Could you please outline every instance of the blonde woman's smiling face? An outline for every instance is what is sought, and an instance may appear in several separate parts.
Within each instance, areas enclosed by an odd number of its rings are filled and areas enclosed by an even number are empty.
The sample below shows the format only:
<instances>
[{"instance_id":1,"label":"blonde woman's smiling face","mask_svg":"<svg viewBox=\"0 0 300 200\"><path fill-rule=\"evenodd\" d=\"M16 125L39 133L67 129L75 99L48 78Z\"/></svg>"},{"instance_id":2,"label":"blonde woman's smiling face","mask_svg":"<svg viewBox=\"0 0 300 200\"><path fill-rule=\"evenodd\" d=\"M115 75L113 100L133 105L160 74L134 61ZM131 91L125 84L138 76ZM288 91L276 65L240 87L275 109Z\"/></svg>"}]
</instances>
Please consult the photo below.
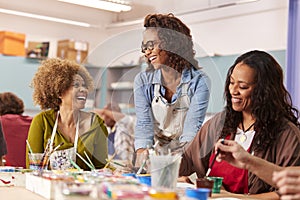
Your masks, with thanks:
<instances>
[{"instance_id":1,"label":"blonde woman's smiling face","mask_svg":"<svg viewBox=\"0 0 300 200\"><path fill-rule=\"evenodd\" d=\"M251 113L251 96L253 91L255 87L255 82L254 84L256 74L255 70L251 68L247 65L243 63L238 63L233 70L231 75L230 78L229 91L231 95L231 99L232 105L233 110L240 112L247 112Z\"/></svg>"}]
</instances>

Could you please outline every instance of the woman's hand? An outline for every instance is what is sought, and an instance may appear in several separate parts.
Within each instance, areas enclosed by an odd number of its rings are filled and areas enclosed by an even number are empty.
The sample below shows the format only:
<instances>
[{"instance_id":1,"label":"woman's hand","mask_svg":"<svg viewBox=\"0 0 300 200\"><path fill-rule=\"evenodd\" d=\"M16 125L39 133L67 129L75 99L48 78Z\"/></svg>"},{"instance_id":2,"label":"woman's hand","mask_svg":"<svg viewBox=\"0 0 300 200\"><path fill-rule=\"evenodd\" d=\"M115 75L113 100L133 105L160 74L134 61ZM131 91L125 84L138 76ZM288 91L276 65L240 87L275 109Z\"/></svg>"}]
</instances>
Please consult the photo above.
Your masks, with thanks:
<instances>
[{"instance_id":1,"label":"woman's hand","mask_svg":"<svg viewBox=\"0 0 300 200\"><path fill-rule=\"evenodd\" d=\"M147 172L149 168L150 169L149 157L149 153L147 149L141 148L136 151L136 155L135 166L136 168L140 168L142 165L142 169L145 169Z\"/></svg>"},{"instance_id":2,"label":"woman's hand","mask_svg":"<svg viewBox=\"0 0 300 200\"><path fill-rule=\"evenodd\" d=\"M216 159L219 163L222 160L224 160L228 162L230 164L236 167L243 169L247 169L247 163L251 157L251 154L250 154L240 145L236 142L232 140L224 140L222 139L218 141L215 146L215 152L220 151L220 152ZM223 140L223 145L222 143Z\"/></svg>"},{"instance_id":3,"label":"woman's hand","mask_svg":"<svg viewBox=\"0 0 300 200\"><path fill-rule=\"evenodd\" d=\"M278 192L282 195L281 198L282 199L292 200L296 199L300 199L300 167L288 167L281 171L273 173L273 180L276 184L279 189Z\"/></svg>"},{"instance_id":4,"label":"woman's hand","mask_svg":"<svg viewBox=\"0 0 300 200\"><path fill-rule=\"evenodd\" d=\"M182 182L192 184L196 184L192 182L188 176L180 176L182 177L178 177L177 182Z\"/></svg>"}]
</instances>

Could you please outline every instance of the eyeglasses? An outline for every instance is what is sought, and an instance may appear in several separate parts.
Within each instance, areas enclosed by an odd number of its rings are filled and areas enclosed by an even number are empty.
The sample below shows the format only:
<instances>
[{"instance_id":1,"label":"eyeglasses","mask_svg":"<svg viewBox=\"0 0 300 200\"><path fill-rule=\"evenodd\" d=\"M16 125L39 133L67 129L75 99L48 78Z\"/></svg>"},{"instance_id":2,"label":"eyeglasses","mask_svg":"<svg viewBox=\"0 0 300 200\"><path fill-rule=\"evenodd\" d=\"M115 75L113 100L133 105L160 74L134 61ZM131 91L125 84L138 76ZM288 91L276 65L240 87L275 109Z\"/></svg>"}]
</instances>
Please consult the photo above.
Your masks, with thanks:
<instances>
[{"instance_id":1,"label":"eyeglasses","mask_svg":"<svg viewBox=\"0 0 300 200\"><path fill-rule=\"evenodd\" d=\"M141 50L142 51L140 52L145 53L147 49L151 51L154 49L154 45L158 43L157 41L147 41L145 45L142 41Z\"/></svg>"}]
</instances>

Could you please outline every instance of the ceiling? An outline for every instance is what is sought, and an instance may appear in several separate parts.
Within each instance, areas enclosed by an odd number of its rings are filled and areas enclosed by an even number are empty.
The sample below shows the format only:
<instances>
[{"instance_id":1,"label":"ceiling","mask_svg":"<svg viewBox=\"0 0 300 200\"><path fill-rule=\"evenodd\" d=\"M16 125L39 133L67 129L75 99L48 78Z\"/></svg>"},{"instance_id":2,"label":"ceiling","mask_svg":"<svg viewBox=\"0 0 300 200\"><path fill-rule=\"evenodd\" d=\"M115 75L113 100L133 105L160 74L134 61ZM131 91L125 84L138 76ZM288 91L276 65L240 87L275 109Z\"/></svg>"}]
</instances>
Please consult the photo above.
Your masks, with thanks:
<instances>
[{"instance_id":1,"label":"ceiling","mask_svg":"<svg viewBox=\"0 0 300 200\"><path fill-rule=\"evenodd\" d=\"M143 18L146 14L151 13L158 12L163 13L167 13L171 12L176 14L185 13L191 12L195 10L207 9L212 7L221 5L226 4L230 4L241 0L175 0L153 0L149 1L143 0L129 0L132 6L132 10L128 12L119 13L115 13L71 4L60 2L56 0L0 0L0 8L32 13L35 14L67 19L72 20L79 21L91 24L97 27L103 26L103 24L107 25L112 23L121 22L139 19ZM242 0L243 2L248 0Z\"/></svg>"}]
</instances>

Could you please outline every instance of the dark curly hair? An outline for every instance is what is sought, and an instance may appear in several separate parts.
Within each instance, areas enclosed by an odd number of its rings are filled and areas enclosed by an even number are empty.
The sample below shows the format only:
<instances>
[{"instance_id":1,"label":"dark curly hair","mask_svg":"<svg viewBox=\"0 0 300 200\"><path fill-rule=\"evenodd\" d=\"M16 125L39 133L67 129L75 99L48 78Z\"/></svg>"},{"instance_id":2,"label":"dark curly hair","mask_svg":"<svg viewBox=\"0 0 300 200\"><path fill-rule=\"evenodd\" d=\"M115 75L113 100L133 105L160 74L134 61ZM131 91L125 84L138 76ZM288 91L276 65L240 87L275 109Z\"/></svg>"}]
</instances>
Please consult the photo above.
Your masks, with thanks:
<instances>
[{"instance_id":1,"label":"dark curly hair","mask_svg":"<svg viewBox=\"0 0 300 200\"><path fill-rule=\"evenodd\" d=\"M226 80L224 97L226 98L226 118L221 137L225 137L230 133L235 133L238 126L242 121L242 113L234 111L232 107L231 96L229 91L230 77L235 67L239 62L247 65L256 71L256 75L255 79L256 85L251 95L251 105L252 113L256 120L254 125L255 135L252 147L253 150L259 151L263 150L272 145L278 136L282 132L288 121L292 122L294 124L300 129L299 118L299 113L297 109L293 107L291 97L284 85L283 74L282 68L274 58L269 54L263 51L254 50L246 53L238 57L228 71Z\"/></svg>"},{"instance_id":2,"label":"dark curly hair","mask_svg":"<svg viewBox=\"0 0 300 200\"><path fill-rule=\"evenodd\" d=\"M40 105L41 109L51 109L58 110L61 103L60 97L72 86L74 75L78 74L84 79L86 86L89 91L93 91L93 80L86 68L80 65L73 61L68 60L64 60L57 58L52 58L42 62L32 80L31 85L34 88L33 97L34 104Z\"/></svg>"},{"instance_id":3,"label":"dark curly hair","mask_svg":"<svg viewBox=\"0 0 300 200\"><path fill-rule=\"evenodd\" d=\"M170 13L165 15L163 14L150 14L145 17L144 22L144 27L147 29L152 28L156 28L158 36L161 42L159 45L159 49L166 51L169 58L170 67L174 69L180 73L182 72L184 68L189 68L192 66L197 69L199 69L198 62L194 57L195 56L195 52L193 48L193 43L191 34L189 28L180 20ZM147 70L153 70L153 66L149 62Z\"/></svg>"},{"instance_id":4,"label":"dark curly hair","mask_svg":"<svg viewBox=\"0 0 300 200\"><path fill-rule=\"evenodd\" d=\"M22 114L24 111L24 105L23 100L19 98L19 97L14 94L10 92L3 92L5 93L0 93L0 115L11 114Z\"/></svg>"}]
</instances>

